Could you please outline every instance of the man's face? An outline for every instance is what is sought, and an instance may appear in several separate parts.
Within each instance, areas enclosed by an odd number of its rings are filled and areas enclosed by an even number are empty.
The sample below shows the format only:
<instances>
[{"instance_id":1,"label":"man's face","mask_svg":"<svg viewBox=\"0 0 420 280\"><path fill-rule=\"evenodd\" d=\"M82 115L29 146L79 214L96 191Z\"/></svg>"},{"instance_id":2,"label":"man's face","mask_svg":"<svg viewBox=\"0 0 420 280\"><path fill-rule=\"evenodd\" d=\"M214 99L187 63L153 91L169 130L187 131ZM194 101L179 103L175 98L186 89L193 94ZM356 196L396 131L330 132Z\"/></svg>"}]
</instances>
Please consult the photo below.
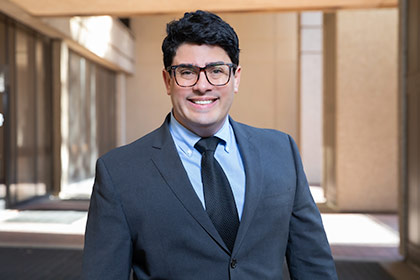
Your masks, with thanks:
<instances>
[{"instance_id":1,"label":"man's face","mask_svg":"<svg viewBox=\"0 0 420 280\"><path fill-rule=\"evenodd\" d=\"M167 71L163 70L163 76L168 95L170 95L173 107L173 113L176 120L189 130L202 137L207 137L212 135L220 129L228 113L233 101L234 95L238 91L241 69L239 65L234 75L232 69L230 80L226 85L220 86L215 86L209 83L203 70L199 74L199 78L196 84L191 87L180 87L175 80L174 74L170 75ZM213 63L232 63L228 55L225 50L218 46L200 45L185 43L179 46L173 59L172 65L188 64L200 67L204 67Z\"/></svg>"}]
</instances>

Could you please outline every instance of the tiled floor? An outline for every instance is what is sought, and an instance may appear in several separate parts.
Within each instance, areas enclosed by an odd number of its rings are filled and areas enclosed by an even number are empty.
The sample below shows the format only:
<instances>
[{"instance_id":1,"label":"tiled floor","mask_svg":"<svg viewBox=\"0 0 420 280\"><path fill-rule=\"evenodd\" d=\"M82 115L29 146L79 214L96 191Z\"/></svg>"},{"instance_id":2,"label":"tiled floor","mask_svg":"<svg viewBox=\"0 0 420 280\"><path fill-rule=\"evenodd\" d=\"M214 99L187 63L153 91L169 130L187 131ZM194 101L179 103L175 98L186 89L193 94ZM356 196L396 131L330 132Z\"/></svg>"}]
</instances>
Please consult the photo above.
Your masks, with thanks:
<instances>
[{"instance_id":1,"label":"tiled floor","mask_svg":"<svg viewBox=\"0 0 420 280\"><path fill-rule=\"evenodd\" d=\"M79 279L81 272L82 254L82 250L34 248L10 248L0 247L0 279L5 280L30 280L34 279L51 280L70 280ZM376 262L336 260L337 273L340 280L395 280L395 278L386 271L381 265ZM283 276L283 280L290 280L287 267L288 266L284 265ZM16 266L16 263L24 263L24 266Z\"/></svg>"},{"instance_id":2,"label":"tiled floor","mask_svg":"<svg viewBox=\"0 0 420 280\"><path fill-rule=\"evenodd\" d=\"M403 259L399 253L398 248L400 242L398 228L398 219L396 215L377 215L355 214L322 214L324 225L334 256L341 259L351 259L381 261L397 261Z\"/></svg>"}]
</instances>

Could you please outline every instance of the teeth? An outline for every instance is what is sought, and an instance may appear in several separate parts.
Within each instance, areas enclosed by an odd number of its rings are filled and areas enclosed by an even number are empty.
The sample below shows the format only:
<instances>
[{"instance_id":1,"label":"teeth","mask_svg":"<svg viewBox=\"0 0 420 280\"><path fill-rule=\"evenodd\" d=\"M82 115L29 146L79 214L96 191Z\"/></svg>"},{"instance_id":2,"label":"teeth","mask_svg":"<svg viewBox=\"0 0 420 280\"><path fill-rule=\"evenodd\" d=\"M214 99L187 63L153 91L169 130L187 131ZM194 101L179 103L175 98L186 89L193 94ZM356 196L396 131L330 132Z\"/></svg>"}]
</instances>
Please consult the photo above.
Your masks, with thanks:
<instances>
[{"instance_id":1,"label":"teeth","mask_svg":"<svg viewBox=\"0 0 420 280\"><path fill-rule=\"evenodd\" d=\"M204 105L209 104L213 102L213 100L197 100L193 101L193 103L201 105Z\"/></svg>"}]
</instances>

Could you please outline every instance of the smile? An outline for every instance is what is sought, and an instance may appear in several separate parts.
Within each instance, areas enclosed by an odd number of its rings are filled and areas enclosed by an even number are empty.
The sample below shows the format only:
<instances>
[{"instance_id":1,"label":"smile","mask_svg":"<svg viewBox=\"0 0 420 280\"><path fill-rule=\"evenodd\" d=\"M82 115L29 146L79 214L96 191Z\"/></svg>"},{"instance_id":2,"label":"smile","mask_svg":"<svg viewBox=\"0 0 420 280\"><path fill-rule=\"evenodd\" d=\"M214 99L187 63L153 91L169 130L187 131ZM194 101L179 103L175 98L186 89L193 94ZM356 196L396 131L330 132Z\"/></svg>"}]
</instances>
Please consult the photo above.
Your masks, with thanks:
<instances>
[{"instance_id":1,"label":"smile","mask_svg":"<svg viewBox=\"0 0 420 280\"><path fill-rule=\"evenodd\" d=\"M207 105L212 103L216 101L217 99L216 97L216 99L200 100L189 100L193 103L199 105Z\"/></svg>"}]
</instances>

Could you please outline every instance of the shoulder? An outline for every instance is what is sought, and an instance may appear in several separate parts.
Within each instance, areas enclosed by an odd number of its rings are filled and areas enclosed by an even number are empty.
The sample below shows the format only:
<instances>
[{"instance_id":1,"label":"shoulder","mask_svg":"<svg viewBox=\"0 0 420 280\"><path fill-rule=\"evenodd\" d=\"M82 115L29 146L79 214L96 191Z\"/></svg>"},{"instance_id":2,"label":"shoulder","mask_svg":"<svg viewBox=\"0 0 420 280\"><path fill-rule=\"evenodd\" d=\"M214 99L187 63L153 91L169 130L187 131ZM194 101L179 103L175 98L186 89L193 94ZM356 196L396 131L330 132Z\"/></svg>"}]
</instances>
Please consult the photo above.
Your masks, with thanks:
<instances>
[{"instance_id":1,"label":"shoulder","mask_svg":"<svg viewBox=\"0 0 420 280\"><path fill-rule=\"evenodd\" d=\"M160 132L163 128L161 127L130 143L113 149L101 156L99 160L104 162L107 165L129 165L150 158L153 148L156 142L159 138L161 134Z\"/></svg>"},{"instance_id":2,"label":"shoulder","mask_svg":"<svg viewBox=\"0 0 420 280\"><path fill-rule=\"evenodd\" d=\"M233 121L230 121L234 130L237 141L242 147L245 141L257 148L260 154L261 154L267 159L277 158L290 159L294 161L300 157L298 148L293 138L289 134L275 129L259 128Z\"/></svg>"},{"instance_id":3,"label":"shoulder","mask_svg":"<svg viewBox=\"0 0 420 280\"><path fill-rule=\"evenodd\" d=\"M294 141L292 137L288 134L284 132L274 129L264 128L260 128L252 126L231 120L231 123L236 135L240 137L245 137L259 141L263 141L261 143L271 142L280 143L284 143L289 145Z\"/></svg>"}]
</instances>

